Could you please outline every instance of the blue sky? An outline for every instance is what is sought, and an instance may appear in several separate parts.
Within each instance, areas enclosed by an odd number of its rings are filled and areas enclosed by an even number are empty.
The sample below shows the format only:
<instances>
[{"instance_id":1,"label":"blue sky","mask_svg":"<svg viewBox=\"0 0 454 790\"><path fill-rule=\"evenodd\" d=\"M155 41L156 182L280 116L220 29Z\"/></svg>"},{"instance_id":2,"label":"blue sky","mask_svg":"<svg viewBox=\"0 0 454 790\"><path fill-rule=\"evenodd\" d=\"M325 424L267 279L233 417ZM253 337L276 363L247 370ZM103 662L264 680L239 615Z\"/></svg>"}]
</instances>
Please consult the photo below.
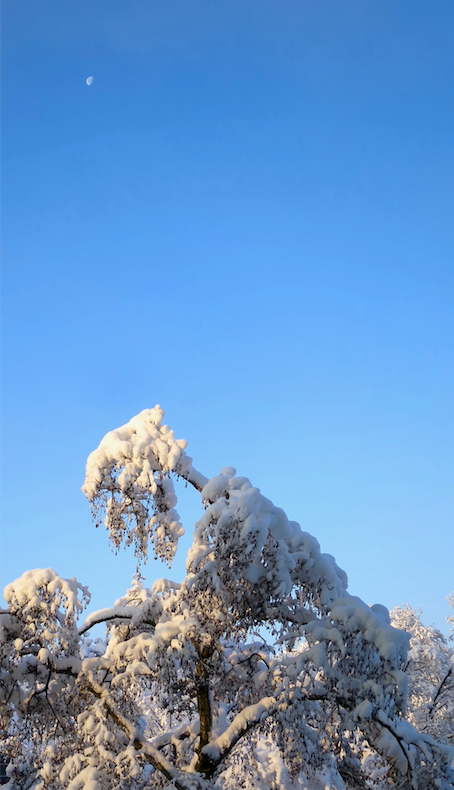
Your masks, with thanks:
<instances>
[{"instance_id":1,"label":"blue sky","mask_svg":"<svg viewBox=\"0 0 454 790\"><path fill-rule=\"evenodd\" d=\"M131 553L110 554L106 535L92 527L89 508L81 492L85 461L105 433L159 402L178 437L187 439L196 467L209 476L232 464L317 539L349 574L351 592L369 602L423 606L423 620L448 632L446 595L453 591L453 129L454 5L438 0L284 0L125 1L111 0L4 0L2 98L3 298L2 581L7 583L29 568L50 566L89 585L94 609L109 605L126 590L136 565ZM189 535L200 512L195 492L183 490L179 509ZM172 573L149 562L145 572L149 583L162 574L181 577L187 539Z\"/></svg>"}]
</instances>

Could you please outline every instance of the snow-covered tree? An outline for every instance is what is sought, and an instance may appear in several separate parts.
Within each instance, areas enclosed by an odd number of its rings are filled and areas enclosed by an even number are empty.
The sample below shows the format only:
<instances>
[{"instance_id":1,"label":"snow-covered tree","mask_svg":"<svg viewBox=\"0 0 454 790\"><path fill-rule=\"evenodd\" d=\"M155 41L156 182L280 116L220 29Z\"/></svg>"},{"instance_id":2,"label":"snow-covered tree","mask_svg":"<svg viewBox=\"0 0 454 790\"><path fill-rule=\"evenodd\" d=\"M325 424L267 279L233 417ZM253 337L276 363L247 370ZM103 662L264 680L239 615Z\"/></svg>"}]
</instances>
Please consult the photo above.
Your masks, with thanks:
<instances>
[{"instance_id":1,"label":"snow-covered tree","mask_svg":"<svg viewBox=\"0 0 454 790\"><path fill-rule=\"evenodd\" d=\"M407 631L411 638L405 670L409 678L407 716L413 725L422 732L427 733L438 740L454 743L454 649L450 647L445 636L432 626L426 627L421 621L421 613L417 613L408 606L394 608L391 613L391 622L396 627Z\"/></svg>"},{"instance_id":2,"label":"snow-covered tree","mask_svg":"<svg viewBox=\"0 0 454 790\"><path fill-rule=\"evenodd\" d=\"M451 624L453 631L453 632L450 637L450 639L454 639L454 617L453 615L446 617L447 621ZM454 608L454 593L450 594L452 595L447 596L447 599L451 606L452 607Z\"/></svg>"},{"instance_id":3,"label":"snow-covered tree","mask_svg":"<svg viewBox=\"0 0 454 790\"><path fill-rule=\"evenodd\" d=\"M149 552L171 564L183 531L177 511L173 478L181 478L200 493L203 509L187 559L187 574L181 584L162 579L147 590L139 573L127 594L108 609L94 613L78 627L77 619L90 595L76 579L63 579L51 569L30 571L5 588L8 610L2 613L1 669L2 723L9 760L10 787L43 790L102 790L109 788L176 788L182 790L309 788L394 788L446 790L454 786L453 749L405 720L409 635L390 624L389 612L379 604L370 607L347 592L347 576L308 533L230 467L209 480L194 468L185 446L163 422L164 412L157 407L141 412L126 425L106 435L88 460L83 490L90 503L96 524L105 523L113 546L133 545L139 564L146 560ZM89 640L90 628L106 623L106 642Z\"/></svg>"}]
</instances>

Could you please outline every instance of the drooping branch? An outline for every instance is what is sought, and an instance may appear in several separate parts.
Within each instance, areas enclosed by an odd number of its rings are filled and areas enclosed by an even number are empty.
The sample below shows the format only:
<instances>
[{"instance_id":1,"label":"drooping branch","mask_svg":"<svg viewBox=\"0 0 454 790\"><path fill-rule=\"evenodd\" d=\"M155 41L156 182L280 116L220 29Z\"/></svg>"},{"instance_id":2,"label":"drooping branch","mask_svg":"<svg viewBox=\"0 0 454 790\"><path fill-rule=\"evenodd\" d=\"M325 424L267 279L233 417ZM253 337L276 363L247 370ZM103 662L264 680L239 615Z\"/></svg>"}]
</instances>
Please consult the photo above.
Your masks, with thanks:
<instances>
[{"instance_id":1,"label":"drooping branch","mask_svg":"<svg viewBox=\"0 0 454 790\"><path fill-rule=\"evenodd\" d=\"M79 636L81 636L92 627L97 624L117 619L120 620L129 620L139 611L138 607L132 606L115 606L109 608L103 609L95 612L88 616L78 630Z\"/></svg>"},{"instance_id":2,"label":"drooping branch","mask_svg":"<svg viewBox=\"0 0 454 790\"><path fill-rule=\"evenodd\" d=\"M208 478L201 473L197 471L193 466L190 471L187 475L182 475L184 479L200 492L208 482Z\"/></svg>"},{"instance_id":3,"label":"drooping branch","mask_svg":"<svg viewBox=\"0 0 454 790\"><path fill-rule=\"evenodd\" d=\"M149 544L153 548L156 558L160 558L170 565L177 549L178 541L184 531L175 507L177 501L172 476L180 477L192 485L200 492L209 480L192 467L192 459L185 453L186 441L175 439L173 431L163 423L164 411L157 406L153 409L144 410L126 424L106 434L95 451L91 453L87 461L85 482L82 489L90 503L96 527L103 522L109 531L111 543L117 550L123 541L128 545L134 545L139 562L147 559Z\"/></svg>"},{"instance_id":4,"label":"drooping branch","mask_svg":"<svg viewBox=\"0 0 454 790\"><path fill-rule=\"evenodd\" d=\"M403 756L406 762L407 772L411 780L414 773L414 767L409 756L410 747L413 746L420 750L428 762L434 762L434 749L448 761L452 761L454 754L454 749L450 746L436 741L429 736L423 735L419 732L408 722L403 722L400 720L394 720L389 717L380 709L373 718L374 723L380 728L386 729L395 739L401 750ZM381 750L376 738L374 743L380 752Z\"/></svg>"}]
</instances>

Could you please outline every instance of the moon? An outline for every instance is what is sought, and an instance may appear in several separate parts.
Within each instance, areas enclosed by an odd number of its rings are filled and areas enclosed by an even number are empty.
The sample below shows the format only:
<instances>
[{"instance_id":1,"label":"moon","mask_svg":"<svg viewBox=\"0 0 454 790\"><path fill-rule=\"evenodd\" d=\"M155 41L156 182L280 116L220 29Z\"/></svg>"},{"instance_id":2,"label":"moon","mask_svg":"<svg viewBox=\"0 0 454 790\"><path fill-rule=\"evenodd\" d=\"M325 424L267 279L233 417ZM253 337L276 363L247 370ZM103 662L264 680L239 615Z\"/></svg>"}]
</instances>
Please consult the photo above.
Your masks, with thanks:
<instances>
[{"instance_id":1,"label":"moon","mask_svg":"<svg viewBox=\"0 0 454 790\"><path fill-rule=\"evenodd\" d=\"M87 86L91 86L91 85L93 82L93 76L89 76L86 80L86 82Z\"/></svg>"}]
</instances>

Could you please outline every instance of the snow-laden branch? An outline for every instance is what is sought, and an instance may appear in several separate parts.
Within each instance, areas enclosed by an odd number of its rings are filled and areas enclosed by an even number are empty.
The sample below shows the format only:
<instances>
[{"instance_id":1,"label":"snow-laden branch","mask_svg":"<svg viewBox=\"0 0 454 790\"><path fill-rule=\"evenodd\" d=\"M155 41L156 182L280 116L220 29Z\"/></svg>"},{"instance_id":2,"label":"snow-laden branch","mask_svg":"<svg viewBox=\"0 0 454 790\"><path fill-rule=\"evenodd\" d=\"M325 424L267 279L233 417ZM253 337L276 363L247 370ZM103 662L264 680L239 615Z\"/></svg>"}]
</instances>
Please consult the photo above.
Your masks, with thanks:
<instances>
[{"instance_id":1,"label":"snow-laden branch","mask_svg":"<svg viewBox=\"0 0 454 790\"><path fill-rule=\"evenodd\" d=\"M186 440L177 440L169 426L161 424L166 412L158 405L151 409L145 409L124 425L106 434L95 451L88 457L86 468L86 478L82 490L89 500L95 498L104 482L111 491L113 485L108 485L110 476L120 471L120 478L117 482L119 489L124 489L128 483L134 483L137 487L145 489L152 485L155 473L175 473L189 482L200 491L209 480L193 467L192 460L185 452L187 445Z\"/></svg>"},{"instance_id":2,"label":"snow-laden branch","mask_svg":"<svg viewBox=\"0 0 454 790\"><path fill-rule=\"evenodd\" d=\"M182 740L190 736L197 737L199 734L199 726L198 722L188 722L176 728L167 730L154 738L150 742L153 747L160 750L165 746L178 740Z\"/></svg>"},{"instance_id":3,"label":"snow-laden branch","mask_svg":"<svg viewBox=\"0 0 454 790\"><path fill-rule=\"evenodd\" d=\"M128 606L116 606L96 611L89 615L81 626L79 627L78 632L80 636L82 635L96 624L113 620L128 620L132 619L134 615L141 611L140 607Z\"/></svg>"},{"instance_id":4,"label":"snow-laden branch","mask_svg":"<svg viewBox=\"0 0 454 790\"><path fill-rule=\"evenodd\" d=\"M69 623L74 621L91 598L88 588L84 586L74 578L66 579L60 576L51 568L28 570L14 581L6 586L4 590L4 596L8 604L10 613L21 612L21 616L28 615L32 616L45 612L57 617L62 624L64 620Z\"/></svg>"},{"instance_id":5,"label":"snow-laden branch","mask_svg":"<svg viewBox=\"0 0 454 790\"><path fill-rule=\"evenodd\" d=\"M207 758L211 766L211 773L225 758L231 751L236 744L248 731L273 712L276 706L276 699L273 697L265 697L257 703L246 707L239 713L235 717L231 723L223 733L203 747L202 751L202 755Z\"/></svg>"},{"instance_id":6,"label":"snow-laden branch","mask_svg":"<svg viewBox=\"0 0 454 790\"><path fill-rule=\"evenodd\" d=\"M200 491L208 481L203 475L193 468L191 459L185 452L187 441L175 439L173 431L167 426L162 424L165 412L157 406L153 409L144 410L125 425L105 435L97 449L87 459L85 483L81 489L90 502L97 527L103 520L109 532L112 544L117 550L124 539L127 546L133 543L139 560L147 559L148 543L152 544L155 555L170 564L177 549L178 540L184 532L175 507L177 500L171 474L184 479Z\"/></svg>"},{"instance_id":7,"label":"snow-laden branch","mask_svg":"<svg viewBox=\"0 0 454 790\"><path fill-rule=\"evenodd\" d=\"M317 614L314 612L300 606L297 601L290 601L287 599L282 602L274 605L270 612L272 619L278 618L284 622L287 621L299 625L305 625L317 619Z\"/></svg>"},{"instance_id":8,"label":"snow-laden branch","mask_svg":"<svg viewBox=\"0 0 454 790\"><path fill-rule=\"evenodd\" d=\"M408 772L412 775L414 767L409 752L410 747L413 746L420 750L429 764L434 763L434 752L439 752L449 761L454 760L454 748L446 744L439 743L429 736L419 733L410 722L388 716L380 709L373 718L379 725L382 731L375 740L375 744L381 753L394 760L402 775Z\"/></svg>"},{"instance_id":9,"label":"snow-laden branch","mask_svg":"<svg viewBox=\"0 0 454 790\"><path fill-rule=\"evenodd\" d=\"M135 749L141 752L155 769L164 775L174 786L178 790L193 790L194 786L194 782L188 782L183 773L175 768L172 764L143 734L137 727L124 716L120 712L114 704L107 690L92 681L86 680L87 684L91 691L102 703L108 715L117 725L120 729L128 735Z\"/></svg>"},{"instance_id":10,"label":"snow-laden branch","mask_svg":"<svg viewBox=\"0 0 454 790\"><path fill-rule=\"evenodd\" d=\"M65 657L61 658L53 656L49 656L46 649L42 648L38 654L38 658L39 662L46 666L50 671L59 674L64 674L71 675L76 678L82 670L84 662L77 657Z\"/></svg>"},{"instance_id":11,"label":"snow-laden branch","mask_svg":"<svg viewBox=\"0 0 454 790\"><path fill-rule=\"evenodd\" d=\"M161 579L148 590L137 573L132 588L111 607L91 613L78 629L75 622L90 595L75 579L63 579L50 569L30 571L7 587L8 614L1 610L1 713L8 728L8 759L15 761L13 786L23 786L22 765L28 766L34 785L64 790L130 785L143 790L149 786L151 765L162 781L179 790L213 790L216 785L232 790L243 784L245 764L256 787L293 786L275 766L268 774L262 754L280 750L281 769L307 784L323 775L331 787L342 785L342 777L351 776L356 786L367 787L377 775L385 787L399 787L398 770L406 774L404 782L422 790L448 790L454 786L450 763L453 752L423 735L403 720L407 688L406 663L409 628L396 628L384 606L369 606L347 592L347 575L317 541L230 466L208 480L193 467L185 446L162 421L165 413L158 407L142 412L125 425L106 435L88 461L84 490L99 526L104 519L114 547L133 544L139 559L146 559L149 544L157 556L171 562L183 531L176 509L174 477L182 478L200 492L203 514L195 526L193 545L188 552L187 575L180 585ZM447 720L439 730L444 740L452 737L450 652L447 646L443 671L431 672L424 723L435 729L435 718ZM245 635L266 626L274 645L245 644ZM80 638L98 623L108 623L105 641ZM31 731L40 732L40 742L26 754ZM413 650L420 668L426 653ZM442 717L430 715L443 704ZM269 716L270 727L259 726Z\"/></svg>"}]
</instances>

